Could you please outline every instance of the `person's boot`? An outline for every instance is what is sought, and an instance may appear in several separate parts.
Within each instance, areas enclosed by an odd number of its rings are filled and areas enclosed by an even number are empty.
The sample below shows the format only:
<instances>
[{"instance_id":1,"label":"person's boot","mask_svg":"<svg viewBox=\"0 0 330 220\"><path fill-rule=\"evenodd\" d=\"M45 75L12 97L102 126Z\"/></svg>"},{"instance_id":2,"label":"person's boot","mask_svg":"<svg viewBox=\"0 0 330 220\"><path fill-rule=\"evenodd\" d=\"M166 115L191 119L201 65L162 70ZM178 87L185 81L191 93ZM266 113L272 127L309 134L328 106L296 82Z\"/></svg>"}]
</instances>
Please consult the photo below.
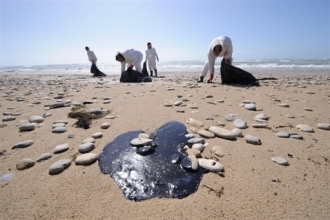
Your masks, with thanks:
<instances>
[{"instance_id":1,"label":"person's boot","mask_svg":"<svg viewBox=\"0 0 330 220\"><path fill-rule=\"evenodd\" d=\"M199 80L196 81L200 83L201 82L203 82L204 77L202 76L201 75Z\"/></svg>"},{"instance_id":2,"label":"person's boot","mask_svg":"<svg viewBox=\"0 0 330 220\"><path fill-rule=\"evenodd\" d=\"M212 81L214 77L214 74L210 74L210 79L206 82L210 83L214 83Z\"/></svg>"},{"instance_id":3,"label":"person's boot","mask_svg":"<svg viewBox=\"0 0 330 220\"><path fill-rule=\"evenodd\" d=\"M155 70L155 77L158 77L157 73L157 69L153 69Z\"/></svg>"},{"instance_id":4,"label":"person's boot","mask_svg":"<svg viewBox=\"0 0 330 220\"><path fill-rule=\"evenodd\" d=\"M150 76L153 77L153 71L151 69L150 74Z\"/></svg>"}]
</instances>

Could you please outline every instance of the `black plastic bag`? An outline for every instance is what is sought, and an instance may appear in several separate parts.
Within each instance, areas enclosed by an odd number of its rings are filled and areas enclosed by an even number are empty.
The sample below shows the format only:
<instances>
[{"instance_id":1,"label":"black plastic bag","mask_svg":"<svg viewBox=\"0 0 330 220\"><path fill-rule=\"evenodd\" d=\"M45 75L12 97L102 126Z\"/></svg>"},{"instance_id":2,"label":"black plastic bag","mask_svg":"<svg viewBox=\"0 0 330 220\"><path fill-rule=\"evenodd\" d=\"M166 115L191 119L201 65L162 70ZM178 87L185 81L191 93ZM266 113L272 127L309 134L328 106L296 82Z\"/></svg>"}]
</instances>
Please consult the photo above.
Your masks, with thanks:
<instances>
[{"instance_id":1,"label":"black plastic bag","mask_svg":"<svg viewBox=\"0 0 330 220\"><path fill-rule=\"evenodd\" d=\"M246 71L231 65L224 62L221 62L220 73L221 71L221 78L222 84L232 84L251 85L257 86L259 85L259 81L250 73Z\"/></svg>"},{"instance_id":2,"label":"black plastic bag","mask_svg":"<svg viewBox=\"0 0 330 220\"><path fill-rule=\"evenodd\" d=\"M93 76L106 76L106 74L105 74L98 69L95 63L92 63L91 70L89 71L95 75Z\"/></svg>"},{"instance_id":3,"label":"black plastic bag","mask_svg":"<svg viewBox=\"0 0 330 220\"><path fill-rule=\"evenodd\" d=\"M129 70L131 71L126 71L122 72L120 79L120 82L152 82L152 79L149 77L139 72L134 70Z\"/></svg>"}]
</instances>

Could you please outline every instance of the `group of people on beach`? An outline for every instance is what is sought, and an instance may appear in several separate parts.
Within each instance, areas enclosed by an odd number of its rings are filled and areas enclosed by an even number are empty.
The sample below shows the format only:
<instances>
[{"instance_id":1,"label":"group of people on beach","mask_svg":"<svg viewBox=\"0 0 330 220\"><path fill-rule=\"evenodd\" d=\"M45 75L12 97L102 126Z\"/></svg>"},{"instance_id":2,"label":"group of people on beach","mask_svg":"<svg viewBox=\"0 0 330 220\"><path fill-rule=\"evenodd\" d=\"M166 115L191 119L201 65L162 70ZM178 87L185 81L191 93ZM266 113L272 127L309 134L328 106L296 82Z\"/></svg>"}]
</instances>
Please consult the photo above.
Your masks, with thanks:
<instances>
[{"instance_id":1,"label":"group of people on beach","mask_svg":"<svg viewBox=\"0 0 330 220\"><path fill-rule=\"evenodd\" d=\"M226 36L219 36L212 41L208 49L207 56L207 60L204 65L201 75L197 82L203 82L208 72L210 72L210 77L207 82L212 83L214 76L214 69L215 61L217 57L223 57L222 62L228 64L232 64L232 57L233 49L232 42L230 38ZM143 59L143 55L140 51L133 49L129 49L123 52L118 52L115 57L116 61L121 62L121 72L128 71L129 73L134 67L136 71L142 73L141 63ZM158 76L156 64L156 59L159 63L159 58L155 48L154 49L149 41L147 44L147 49L145 52L146 56L145 60L148 64L150 76ZM91 73L95 76L107 76L99 70L96 65L97 59L95 53L86 46L85 49L86 49L89 61L92 63L91 69ZM152 74L155 73L155 75Z\"/></svg>"}]
</instances>

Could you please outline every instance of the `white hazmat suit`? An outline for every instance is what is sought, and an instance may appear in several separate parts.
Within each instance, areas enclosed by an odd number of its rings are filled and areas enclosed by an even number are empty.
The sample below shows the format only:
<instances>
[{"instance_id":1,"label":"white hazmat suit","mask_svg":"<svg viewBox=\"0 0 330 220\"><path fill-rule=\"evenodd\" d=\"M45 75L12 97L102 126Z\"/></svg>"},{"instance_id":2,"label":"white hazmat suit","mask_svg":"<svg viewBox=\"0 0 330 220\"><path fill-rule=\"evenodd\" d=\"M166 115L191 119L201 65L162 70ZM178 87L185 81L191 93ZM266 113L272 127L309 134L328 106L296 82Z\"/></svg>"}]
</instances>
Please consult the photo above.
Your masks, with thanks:
<instances>
[{"instance_id":1,"label":"white hazmat suit","mask_svg":"<svg viewBox=\"0 0 330 220\"><path fill-rule=\"evenodd\" d=\"M219 56L219 57L223 57L228 60L230 64L232 62L232 58L233 48L232 43L230 38L226 36L221 36L216 38L211 42L211 43L209 47L207 55L208 59L209 60L205 62L202 73L201 72L201 77L205 77L209 71L212 75L214 72L214 67L217 56L214 55L213 50L216 45L220 45L222 46L222 50Z\"/></svg>"},{"instance_id":2,"label":"white hazmat suit","mask_svg":"<svg viewBox=\"0 0 330 220\"><path fill-rule=\"evenodd\" d=\"M156 66L156 57L158 61L159 60L158 55L155 48L150 48L145 51L146 55L146 59L148 63L149 70L152 71L152 70L157 69Z\"/></svg>"},{"instance_id":3,"label":"white hazmat suit","mask_svg":"<svg viewBox=\"0 0 330 220\"><path fill-rule=\"evenodd\" d=\"M129 49L124 52L117 52L120 54L125 58L125 62L122 62L121 65L121 72L124 72L126 64L129 66L131 65L135 66L136 71L141 72L142 72L141 63L143 59L143 54L139 51L133 49Z\"/></svg>"}]
</instances>

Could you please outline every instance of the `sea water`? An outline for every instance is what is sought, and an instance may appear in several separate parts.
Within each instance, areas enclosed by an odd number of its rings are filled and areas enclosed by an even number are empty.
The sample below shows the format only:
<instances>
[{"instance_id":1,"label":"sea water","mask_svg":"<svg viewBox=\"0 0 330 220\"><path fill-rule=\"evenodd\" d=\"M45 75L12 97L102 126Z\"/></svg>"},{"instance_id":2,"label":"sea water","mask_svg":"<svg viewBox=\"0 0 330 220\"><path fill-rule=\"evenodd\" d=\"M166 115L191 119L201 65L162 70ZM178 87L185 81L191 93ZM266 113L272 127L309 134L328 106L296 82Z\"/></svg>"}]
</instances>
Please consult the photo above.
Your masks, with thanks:
<instances>
[{"instance_id":1,"label":"sea water","mask_svg":"<svg viewBox=\"0 0 330 220\"><path fill-rule=\"evenodd\" d=\"M252 73L265 73L269 72L274 74L289 73L293 72L298 74L302 73L306 74L311 73L330 74L330 58L325 58L323 59L239 59L233 60L233 65L237 67ZM19 66L8 66L0 67L0 75L8 75L29 74L33 73L42 74L90 74L90 63L87 62L82 64L61 64L41 65ZM166 61L157 63L157 67L159 75L174 74L200 74L206 61L204 60L189 60L187 61ZM117 62L112 63L98 63L97 65L100 70L108 75L120 75L121 65ZM220 72L220 64L221 60L220 58L216 60L215 71L216 74Z\"/></svg>"}]
</instances>

